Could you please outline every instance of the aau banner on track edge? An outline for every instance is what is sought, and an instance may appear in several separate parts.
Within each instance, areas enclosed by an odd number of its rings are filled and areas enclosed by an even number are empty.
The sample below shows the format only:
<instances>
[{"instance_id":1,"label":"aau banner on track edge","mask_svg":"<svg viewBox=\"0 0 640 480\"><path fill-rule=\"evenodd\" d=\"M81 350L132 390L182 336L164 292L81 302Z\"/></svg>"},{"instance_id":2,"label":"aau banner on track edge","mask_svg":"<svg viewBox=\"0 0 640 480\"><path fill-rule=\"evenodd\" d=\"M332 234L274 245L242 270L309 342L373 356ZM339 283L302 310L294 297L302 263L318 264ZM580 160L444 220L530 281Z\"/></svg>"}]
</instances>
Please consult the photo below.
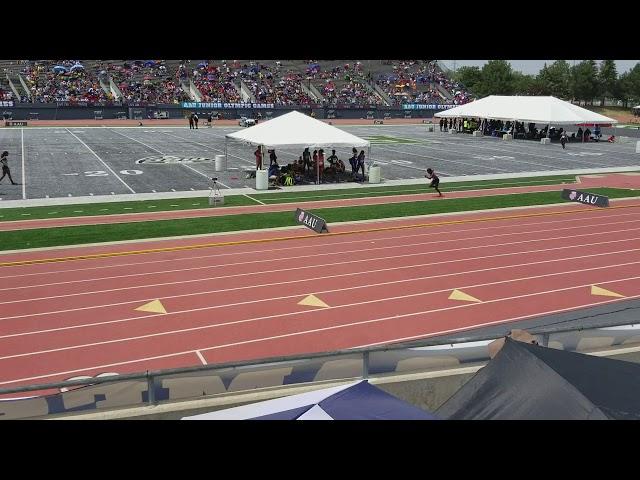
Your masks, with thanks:
<instances>
[{"instance_id":1,"label":"aau banner on track edge","mask_svg":"<svg viewBox=\"0 0 640 480\"><path fill-rule=\"evenodd\" d=\"M304 225L318 233L328 232L328 228L324 219L318 216L311 213L298 208L295 214L295 219L298 224Z\"/></svg>"},{"instance_id":2,"label":"aau banner on track edge","mask_svg":"<svg viewBox=\"0 0 640 480\"><path fill-rule=\"evenodd\" d=\"M608 197L591 193L568 189L563 189L562 194L563 199L588 205L593 205L599 207L609 207L609 199Z\"/></svg>"}]
</instances>

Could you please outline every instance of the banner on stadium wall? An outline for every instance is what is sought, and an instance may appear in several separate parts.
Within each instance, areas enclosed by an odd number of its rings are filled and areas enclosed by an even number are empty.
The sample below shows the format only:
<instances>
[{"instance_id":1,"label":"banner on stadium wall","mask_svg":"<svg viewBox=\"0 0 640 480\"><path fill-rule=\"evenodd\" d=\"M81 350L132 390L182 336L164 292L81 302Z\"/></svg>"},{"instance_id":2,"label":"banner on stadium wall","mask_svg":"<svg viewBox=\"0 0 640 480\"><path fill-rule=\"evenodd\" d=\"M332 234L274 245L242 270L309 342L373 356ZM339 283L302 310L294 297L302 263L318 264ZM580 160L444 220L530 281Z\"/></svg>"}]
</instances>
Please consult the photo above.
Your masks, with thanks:
<instances>
[{"instance_id":1,"label":"banner on stadium wall","mask_svg":"<svg viewBox=\"0 0 640 480\"><path fill-rule=\"evenodd\" d=\"M235 103L213 102L182 102L182 108L189 109L207 109L216 108L220 109L224 108L237 109L252 109L265 108L272 109L276 106L272 103Z\"/></svg>"},{"instance_id":2,"label":"banner on stadium wall","mask_svg":"<svg viewBox=\"0 0 640 480\"><path fill-rule=\"evenodd\" d=\"M3 100L5 101L0 101L0 107L12 107L14 106L14 102L11 100Z\"/></svg>"},{"instance_id":3,"label":"banner on stadium wall","mask_svg":"<svg viewBox=\"0 0 640 480\"><path fill-rule=\"evenodd\" d=\"M402 110L440 110L449 109L459 106L457 105L451 105L429 104L402 104Z\"/></svg>"}]
</instances>

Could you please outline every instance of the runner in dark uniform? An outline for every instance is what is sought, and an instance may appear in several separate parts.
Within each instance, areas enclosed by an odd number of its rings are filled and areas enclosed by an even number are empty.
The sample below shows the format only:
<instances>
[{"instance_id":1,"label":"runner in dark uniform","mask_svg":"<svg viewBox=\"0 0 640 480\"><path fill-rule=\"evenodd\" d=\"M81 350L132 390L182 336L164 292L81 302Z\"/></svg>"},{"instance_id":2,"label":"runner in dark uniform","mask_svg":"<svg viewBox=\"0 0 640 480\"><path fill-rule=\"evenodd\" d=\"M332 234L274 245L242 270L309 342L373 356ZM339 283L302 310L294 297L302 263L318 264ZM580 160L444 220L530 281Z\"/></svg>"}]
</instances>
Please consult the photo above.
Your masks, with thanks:
<instances>
[{"instance_id":1,"label":"runner in dark uniform","mask_svg":"<svg viewBox=\"0 0 640 480\"><path fill-rule=\"evenodd\" d=\"M432 180L429 186L429 187L433 187L438 192L440 197L442 197L443 196L441 192L438 187L439 185L439 178L436 174L434 170L428 167L426 176L425 177Z\"/></svg>"},{"instance_id":2,"label":"runner in dark uniform","mask_svg":"<svg viewBox=\"0 0 640 480\"><path fill-rule=\"evenodd\" d=\"M1 154L0 158L0 162L2 166L2 175L0 178L0 182L6 176L8 176L10 181L12 185L17 185L17 183L13 181L8 164L8 157L9 151L5 151Z\"/></svg>"}]
</instances>

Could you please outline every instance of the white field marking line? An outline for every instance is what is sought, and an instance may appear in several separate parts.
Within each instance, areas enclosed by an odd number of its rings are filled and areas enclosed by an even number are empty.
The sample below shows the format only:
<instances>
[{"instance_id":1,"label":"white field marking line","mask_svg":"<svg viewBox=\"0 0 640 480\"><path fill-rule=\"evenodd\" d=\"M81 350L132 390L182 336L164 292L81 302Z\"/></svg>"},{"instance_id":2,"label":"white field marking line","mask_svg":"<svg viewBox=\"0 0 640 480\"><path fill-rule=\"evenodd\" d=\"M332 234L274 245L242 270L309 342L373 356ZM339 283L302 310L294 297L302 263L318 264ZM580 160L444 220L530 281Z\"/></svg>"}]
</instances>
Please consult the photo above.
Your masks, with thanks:
<instances>
[{"instance_id":1,"label":"white field marking line","mask_svg":"<svg viewBox=\"0 0 640 480\"><path fill-rule=\"evenodd\" d=\"M438 232L430 231L426 233L382 237L373 239L353 240L314 244L318 247L329 246L339 246L353 244L390 241L401 239L439 236L439 238L447 234L458 234L466 232L474 232L484 230L490 230L514 228L514 225L497 225L491 226L474 228L474 227L457 230ZM14 274L0 277L0 279L55 274L70 272L84 271L136 266L160 263L174 262L175 258L126 263L114 265L104 265L92 267L58 270L51 270L22 274ZM237 252L220 253L181 258L180 261L198 260L234 256L243 256L258 253L266 253L304 249L309 249L308 245L302 245L260 250L253 250ZM599 220L603 215L595 217L590 217L556 220L550 220L520 224L515 226L524 227L561 223L566 224L572 222ZM638 213L620 213L607 217L611 219L622 217L634 216ZM603 224L598 223L594 225L584 225L573 227L578 228L595 227ZM614 222L610 224L617 224L632 223L639 220L627 220L629 221ZM333 255L330 253L319 253L315 256L328 255ZM465 240L473 237L464 237L457 240ZM405 246L420 245L420 243L405 245ZM236 265L236 263L222 265ZM452 225L456 228L461 225ZM596 212L583 212L587 214Z\"/></svg>"},{"instance_id":2,"label":"white field marking line","mask_svg":"<svg viewBox=\"0 0 640 480\"><path fill-rule=\"evenodd\" d=\"M162 132L166 135L175 137L188 143L192 143L212 150L225 153L223 152L225 151L219 148L216 148L210 145L203 144L171 133L166 133ZM227 152L228 156L240 159L242 161L251 165L255 165L255 163L244 158L236 155L231 154Z\"/></svg>"},{"instance_id":3,"label":"white field marking line","mask_svg":"<svg viewBox=\"0 0 640 480\"><path fill-rule=\"evenodd\" d=\"M24 130L25 129L21 128L21 157L22 163L21 167L22 179L22 195L24 201L26 198L26 181L25 158L24 135Z\"/></svg>"},{"instance_id":4,"label":"white field marking line","mask_svg":"<svg viewBox=\"0 0 640 480\"><path fill-rule=\"evenodd\" d=\"M196 350L195 352L198 357L203 365L207 365L207 363L205 359L201 353L200 351Z\"/></svg>"},{"instance_id":5,"label":"white field marking line","mask_svg":"<svg viewBox=\"0 0 640 480\"><path fill-rule=\"evenodd\" d=\"M164 153L156 148L149 145L141 141L126 135L113 129L109 129L107 130L112 131L117 134L134 141L158 153L161 155L165 155Z\"/></svg>"},{"instance_id":6,"label":"white field marking line","mask_svg":"<svg viewBox=\"0 0 640 480\"><path fill-rule=\"evenodd\" d=\"M73 133L66 127L67 132L73 136L89 150L115 177L133 193L136 193L117 173L112 169L82 140Z\"/></svg>"},{"instance_id":7,"label":"white field marking line","mask_svg":"<svg viewBox=\"0 0 640 480\"><path fill-rule=\"evenodd\" d=\"M576 163L581 163L602 168L602 164L600 163L591 162L584 160L580 157L568 156L572 158L554 156L548 155L542 155L538 153L533 153L532 148L525 152L521 150L511 150L507 148L502 144L504 146L498 147L493 147L480 145L476 145L475 142L472 146L474 147L487 149L506 153L517 154L522 154L541 158L546 159L552 159L565 161L570 160ZM449 144L449 142L444 142L445 144ZM527 150L527 145L524 150ZM469 139L464 141L470 141Z\"/></svg>"},{"instance_id":8,"label":"white field marking line","mask_svg":"<svg viewBox=\"0 0 640 480\"><path fill-rule=\"evenodd\" d=\"M389 297L349 304L326 307L321 310L309 310L241 320L218 324L194 327L142 335L69 346L16 354L0 356L0 361L10 359L78 349L116 343L121 343L149 338L166 336L170 335L202 330L272 318L280 318L295 315L299 315L382 302L391 301L430 295L438 293L450 292L451 288L394 297ZM478 305L489 304L578 289L591 286L592 282L580 285L524 294L484 301L480 303L465 304L393 316L353 323L353 325L391 319L395 319L422 314L430 314ZM571 274L586 271L608 268L612 266L604 266L591 269L586 269L527 277L505 280L483 284L470 285L459 287L459 289L467 289L544 277ZM599 285L640 279L640 275L618 279L599 282ZM305 333L334 329L335 326L309 330ZM227 345L197 349L203 351L218 348L223 348ZM636 264L640 262L628 262L627 264L611 265L618 266ZM257 340L249 340L245 343L265 340L261 338ZM291 334L286 334L283 336L290 336L302 332L295 332ZM276 336L271 338L280 338Z\"/></svg>"},{"instance_id":9,"label":"white field marking line","mask_svg":"<svg viewBox=\"0 0 640 480\"><path fill-rule=\"evenodd\" d=\"M3 291L19 290L31 288L38 288L100 281L138 277L145 277L171 273L188 272L199 270L214 269L243 265L277 262L284 260L293 260L310 257L306 255L293 256L286 255L285 257L269 259L227 263L194 267L136 273L131 274L89 278L41 284L36 284L4 288ZM573 227L569 227L488 235L452 240L441 240L383 247L367 248L368 251L393 249L434 244L449 243L453 241L465 241L489 238L505 237L516 235L521 236L533 233L554 232L565 230L575 231L584 228L594 228L591 226ZM307 265L300 267L290 267L283 269L209 277L204 280L224 279L241 276L311 268L315 268L320 265ZM367 261L371 259L353 260L332 263L322 263L323 266L343 265ZM425 251L412 254L380 257L376 259L381 261L415 255L424 255ZM614 222L607 224L599 224L598 226L640 222L640 219L620 222ZM341 254L357 253L362 252L361 247L353 250L342 250ZM326 256L334 256L334 253L319 253L313 257ZM138 285L134 288L142 288L147 285ZM485 248L490 246L476 246L476 248ZM87 292L82 294L97 293L95 292Z\"/></svg>"},{"instance_id":10,"label":"white field marking line","mask_svg":"<svg viewBox=\"0 0 640 480\"><path fill-rule=\"evenodd\" d=\"M553 165L538 163L530 161L522 160L518 160L515 158L510 159L500 159L506 162L511 162L522 163L547 168L557 168L557 165ZM450 147L445 150L448 152L456 153L464 155L473 155L473 152L465 152L451 149ZM518 152L519 154L532 156L532 154L524 152ZM430 148L436 150L441 150L434 147L426 146L424 148ZM481 148L489 149L491 147L477 145ZM453 145L457 146L462 144L456 143L449 143L449 145ZM496 148L495 151L499 152L502 151ZM549 158L548 156L544 158ZM472 146L475 147L475 145Z\"/></svg>"},{"instance_id":11,"label":"white field marking line","mask_svg":"<svg viewBox=\"0 0 640 480\"><path fill-rule=\"evenodd\" d=\"M265 203L253 197L248 195L249 194L244 194L244 196L262 205L266 205Z\"/></svg>"},{"instance_id":12,"label":"white field marking line","mask_svg":"<svg viewBox=\"0 0 640 480\"><path fill-rule=\"evenodd\" d=\"M513 173L508 170L490 166L479 164L473 164L456 160L452 160L439 157L435 157L423 154L419 154L405 151L401 150L393 149L386 147L377 147L380 149L398 153L402 153L408 155L416 156L422 158L426 158L442 162L447 162L460 164L475 168L483 168L509 173Z\"/></svg>"},{"instance_id":13,"label":"white field marking line","mask_svg":"<svg viewBox=\"0 0 640 480\"><path fill-rule=\"evenodd\" d=\"M114 130L116 133L141 144L150 149L155 151L161 155L166 155L163 152L141 141L123 134ZM204 177L208 179L208 175L205 174L186 164L181 164L185 167L191 170L197 174ZM226 185L221 182L217 182L224 187L230 189L230 187Z\"/></svg>"},{"instance_id":14,"label":"white field marking line","mask_svg":"<svg viewBox=\"0 0 640 480\"><path fill-rule=\"evenodd\" d=\"M454 272L447 274L426 276L374 284L368 284L316 292L320 294L331 293L380 286L426 280L437 278L510 268L554 262L556 259L548 261L502 266L463 272ZM77 325L73 325L43 330L37 330L4 335L0 339L31 335L96 326L100 326L138 320L148 319L154 316L146 315ZM165 315L177 315L215 309L234 307L251 304L261 303L278 300L286 300L292 298L299 298L302 294L292 295L239 302L170 312ZM491 283L474 285L460 288L470 288L485 286L513 281L528 280L550 276L607 268L614 266L624 266L630 264L636 264L640 262L630 262L623 264L605 266L566 272L559 272L537 276L512 279ZM413 294L406 296L381 298L363 303L369 303L410 297L450 291L451 288L440 290ZM38 314L29 314L13 317L4 317L3 320L21 317L28 317L46 315L58 312L47 312ZM252 319L246 319L237 321L218 324L217 326L231 325L237 323L244 323ZM343 277L373 272L359 272L339 275ZM583 257L593 257L606 255L609 253L600 253ZM96 307L83 307L75 310L86 310ZM296 312L280 315L284 316L296 314ZM122 302L122 304L131 303L140 303L138 302ZM625 250L611 253L625 253ZM278 315L263 318L276 318ZM560 260L572 260L568 257ZM293 281L281 283L297 283ZM263 319L259 316L255 321ZM305 281L311 281L317 279L308 279ZM205 327L194 327L198 329Z\"/></svg>"},{"instance_id":15,"label":"white field marking line","mask_svg":"<svg viewBox=\"0 0 640 480\"><path fill-rule=\"evenodd\" d=\"M554 314L592 306L597 306L631 299L640 298L640 294L624 298L617 298L565 308L541 312L529 315L490 322L422 335L409 338L419 338L435 336L457 331L468 330L472 328L512 322L538 316ZM19 382L35 380L57 376L83 372L91 370L108 368L159 359L168 358L194 353L195 349L186 351L148 357L108 364L90 366L79 369L57 372L30 377L16 379L0 382L0 385L4 385ZM269 337L265 337L251 340L198 349L198 351L205 351L218 349L250 343L255 343L292 336L298 336L321 331L338 329L390 320L394 320L431 312L418 312L410 314L382 318L316 329ZM457 306L453 308L471 307L476 303ZM390 341L381 343L389 343Z\"/></svg>"}]
</instances>

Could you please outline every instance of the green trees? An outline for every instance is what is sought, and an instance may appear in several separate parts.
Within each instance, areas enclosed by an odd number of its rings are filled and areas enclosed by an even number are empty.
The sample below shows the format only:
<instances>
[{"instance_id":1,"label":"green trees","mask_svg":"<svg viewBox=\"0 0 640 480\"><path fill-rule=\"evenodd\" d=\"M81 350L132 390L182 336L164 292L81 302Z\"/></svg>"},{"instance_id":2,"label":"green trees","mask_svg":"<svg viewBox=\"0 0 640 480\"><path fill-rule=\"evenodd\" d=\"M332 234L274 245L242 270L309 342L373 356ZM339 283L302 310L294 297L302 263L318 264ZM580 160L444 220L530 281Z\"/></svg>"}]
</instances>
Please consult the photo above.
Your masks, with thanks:
<instances>
[{"instance_id":1,"label":"green trees","mask_svg":"<svg viewBox=\"0 0 640 480\"><path fill-rule=\"evenodd\" d=\"M512 70L510 63L504 60L491 60L482 67L462 67L455 73L455 79L460 82L477 97L484 97L490 95L550 95L567 100L581 100L592 103L595 98L611 98L624 101L626 107L629 102L640 103L640 64L636 64L633 69L619 76L614 60L602 60L598 66L596 60L584 60L572 67L566 60L557 60L549 65L545 64L537 75L527 75Z\"/></svg>"}]
</instances>

